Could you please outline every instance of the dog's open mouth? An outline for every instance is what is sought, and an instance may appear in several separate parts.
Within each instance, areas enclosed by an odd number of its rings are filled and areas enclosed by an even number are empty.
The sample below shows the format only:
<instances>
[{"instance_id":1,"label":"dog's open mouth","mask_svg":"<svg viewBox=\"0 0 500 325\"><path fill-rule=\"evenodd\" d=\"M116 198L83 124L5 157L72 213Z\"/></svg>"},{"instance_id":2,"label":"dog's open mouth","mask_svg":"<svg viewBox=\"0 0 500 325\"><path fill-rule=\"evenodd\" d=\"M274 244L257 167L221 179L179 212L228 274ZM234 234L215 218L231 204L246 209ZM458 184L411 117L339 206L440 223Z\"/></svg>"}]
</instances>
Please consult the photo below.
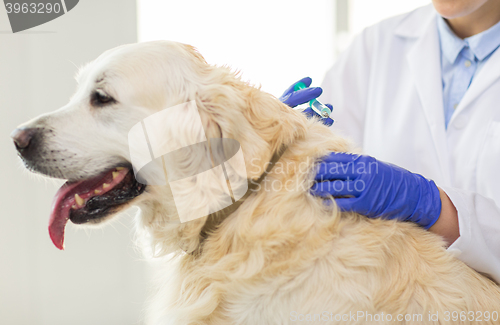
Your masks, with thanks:
<instances>
[{"instance_id":1,"label":"dog's open mouth","mask_svg":"<svg viewBox=\"0 0 500 325\"><path fill-rule=\"evenodd\" d=\"M95 177L81 181L73 182L67 182L59 189L54 198L49 224L49 234L55 246L60 249L64 249L64 230L69 219L76 224L81 224L93 221L95 222L115 212L123 205L136 197L142 193L146 186L137 182L131 169L124 167L116 167L101 174Z\"/></svg>"}]
</instances>

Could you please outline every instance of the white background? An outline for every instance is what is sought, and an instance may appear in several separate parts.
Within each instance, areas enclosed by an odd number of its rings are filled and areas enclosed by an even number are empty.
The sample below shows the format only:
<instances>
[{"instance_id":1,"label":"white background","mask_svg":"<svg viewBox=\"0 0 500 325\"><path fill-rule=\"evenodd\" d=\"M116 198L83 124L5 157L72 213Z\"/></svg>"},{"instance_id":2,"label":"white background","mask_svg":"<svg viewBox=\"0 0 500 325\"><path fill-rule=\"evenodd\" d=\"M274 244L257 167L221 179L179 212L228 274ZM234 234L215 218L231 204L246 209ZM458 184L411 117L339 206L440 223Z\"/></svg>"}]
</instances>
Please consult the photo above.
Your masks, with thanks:
<instances>
[{"instance_id":1,"label":"white background","mask_svg":"<svg viewBox=\"0 0 500 325\"><path fill-rule=\"evenodd\" d=\"M209 1L197 0L179 1L139 0L139 40L144 41L160 39L168 39L190 44L197 48L210 64L228 65L243 72L244 78L256 84L261 84L263 89L278 96L291 83L305 76L312 77L315 85L319 85L324 73L325 68L333 63L334 13L334 2L326 0L306 1L297 0L277 1L262 0L244 1L221 0Z\"/></svg>"},{"instance_id":2,"label":"white background","mask_svg":"<svg viewBox=\"0 0 500 325\"><path fill-rule=\"evenodd\" d=\"M132 214L122 216L119 221L98 230L84 230L69 223L66 239L66 251L60 252L51 243L46 229L52 198L62 181L45 181L22 169L9 135L17 125L44 112L48 112L64 105L76 87L73 77L78 67L91 60L108 48L138 40L169 39L195 45L210 63L229 65L243 72L243 76L277 96L291 83L305 76L312 76L314 85L319 85L325 72L334 61L337 49L345 47L353 35L371 23L430 2L425 0L350 0L350 33L338 36L335 30L335 0L302 1L294 0L253 1L205 0L139 0L137 6L134 0L82 0L74 9L62 17L26 32L12 35L4 7L0 6L0 318L1 325L118 325L139 324L147 291L147 265L133 246Z\"/></svg>"},{"instance_id":3,"label":"white background","mask_svg":"<svg viewBox=\"0 0 500 325\"><path fill-rule=\"evenodd\" d=\"M257 85L262 85L262 89L278 97L292 83L307 75L313 79L313 85L320 85L326 71L333 63L337 48L344 48L354 36L366 27L388 17L402 13L430 3L430 0L350 0L350 33L339 38L336 32L336 2L331 0L304 1L300 0L261 0L245 1L223 0L190 0L184 1L138 0L139 41L166 39L187 43L196 47L210 64L227 65L243 72L243 78Z\"/></svg>"}]
</instances>

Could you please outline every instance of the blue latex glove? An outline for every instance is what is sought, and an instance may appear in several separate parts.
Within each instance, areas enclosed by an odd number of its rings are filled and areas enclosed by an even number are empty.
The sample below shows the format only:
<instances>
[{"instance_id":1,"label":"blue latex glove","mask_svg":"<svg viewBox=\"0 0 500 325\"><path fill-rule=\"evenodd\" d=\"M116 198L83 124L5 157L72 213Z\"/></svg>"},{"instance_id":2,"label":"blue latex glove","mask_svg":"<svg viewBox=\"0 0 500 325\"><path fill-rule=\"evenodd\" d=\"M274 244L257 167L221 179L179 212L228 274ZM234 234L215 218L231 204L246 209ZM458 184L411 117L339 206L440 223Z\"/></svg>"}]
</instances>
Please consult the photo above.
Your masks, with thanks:
<instances>
[{"instance_id":1,"label":"blue latex glove","mask_svg":"<svg viewBox=\"0 0 500 325\"><path fill-rule=\"evenodd\" d=\"M315 178L316 182L311 189L313 194L321 197L333 196L339 208L343 211L353 211L371 218L381 217L387 219L397 219L403 221L411 221L418 224L426 229L430 228L439 218L441 211L441 202L439 190L434 182L400 167L387 163L379 161L370 156L341 153L332 153L322 159L318 167L318 172Z\"/></svg>"},{"instance_id":2,"label":"blue latex glove","mask_svg":"<svg viewBox=\"0 0 500 325\"><path fill-rule=\"evenodd\" d=\"M291 85L282 95L279 99L282 102L293 108L299 105L309 102L309 101L318 97L322 94L322 89L319 87L309 87L312 81L311 77L306 77ZM309 107L302 112L309 118L315 117L319 117L324 125L330 126L333 124L334 120L330 118L323 118L316 113L316 112ZM300 82L304 83L307 87L307 88L294 91L294 86ZM324 104L327 106L332 110L332 105L328 104Z\"/></svg>"},{"instance_id":3,"label":"blue latex glove","mask_svg":"<svg viewBox=\"0 0 500 325\"><path fill-rule=\"evenodd\" d=\"M322 89L319 87L310 87L312 80L310 77L306 77L291 85L282 95L279 100L285 104L293 108L299 105L309 102L309 101L318 97L322 94ZM307 88L294 91L294 86L300 82L304 83L307 87Z\"/></svg>"}]
</instances>

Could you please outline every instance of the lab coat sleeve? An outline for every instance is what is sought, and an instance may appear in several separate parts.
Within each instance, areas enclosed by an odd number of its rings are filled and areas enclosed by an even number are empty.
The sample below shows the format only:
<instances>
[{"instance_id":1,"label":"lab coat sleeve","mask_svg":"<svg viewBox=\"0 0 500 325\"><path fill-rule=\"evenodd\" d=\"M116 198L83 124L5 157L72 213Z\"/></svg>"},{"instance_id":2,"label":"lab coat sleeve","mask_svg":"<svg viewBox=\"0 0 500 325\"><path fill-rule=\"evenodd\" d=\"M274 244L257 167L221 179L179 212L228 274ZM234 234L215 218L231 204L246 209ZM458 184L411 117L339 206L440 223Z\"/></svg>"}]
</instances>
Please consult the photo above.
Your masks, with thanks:
<instances>
[{"instance_id":1,"label":"lab coat sleeve","mask_svg":"<svg viewBox=\"0 0 500 325\"><path fill-rule=\"evenodd\" d=\"M369 55L370 51L369 32L366 30L355 38L353 42L348 49L343 52L333 66L326 74L322 86L324 91L320 99L323 103L329 103L333 105L332 117L335 121L332 127L333 130L337 131L343 136L352 140L357 148L362 148L363 144L363 139L368 88L369 84L371 56Z\"/></svg>"},{"instance_id":2,"label":"lab coat sleeve","mask_svg":"<svg viewBox=\"0 0 500 325\"><path fill-rule=\"evenodd\" d=\"M448 248L449 252L477 271L488 275L499 284L500 282L500 209L496 204L494 200L487 198L481 195L449 187L441 186L455 206L458 213L460 237Z\"/></svg>"}]
</instances>

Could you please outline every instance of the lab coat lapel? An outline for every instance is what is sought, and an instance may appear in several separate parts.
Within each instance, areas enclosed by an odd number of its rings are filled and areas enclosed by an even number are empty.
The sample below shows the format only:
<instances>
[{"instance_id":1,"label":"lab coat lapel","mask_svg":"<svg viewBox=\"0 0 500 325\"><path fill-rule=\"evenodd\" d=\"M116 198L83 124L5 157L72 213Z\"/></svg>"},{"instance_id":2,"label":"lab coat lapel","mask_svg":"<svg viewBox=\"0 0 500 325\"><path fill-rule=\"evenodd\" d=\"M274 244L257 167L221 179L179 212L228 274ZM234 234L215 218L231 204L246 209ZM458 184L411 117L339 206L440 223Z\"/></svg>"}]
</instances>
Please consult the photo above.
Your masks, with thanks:
<instances>
[{"instance_id":1,"label":"lab coat lapel","mask_svg":"<svg viewBox=\"0 0 500 325\"><path fill-rule=\"evenodd\" d=\"M448 161L446 134L444 118L444 113L442 91L442 85L439 40L435 15L432 15L422 28L420 34L414 41L407 54L407 59L410 69L412 78L421 102L423 110L429 126L432 136L436 153L439 158L442 174L446 180L450 181L450 175L447 169Z\"/></svg>"},{"instance_id":2,"label":"lab coat lapel","mask_svg":"<svg viewBox=\"0 0 500 325\"><path fill-rule=\"evenodd\" d=\"M456 117L458 115L470 104L500 77L500 73L497 72L500 71L500 51L498 48L488 60L482 68L473 79L472 83L459 104L456 111L453 115L450 121L450 125Z\"/></svg>"}]
</instances>

